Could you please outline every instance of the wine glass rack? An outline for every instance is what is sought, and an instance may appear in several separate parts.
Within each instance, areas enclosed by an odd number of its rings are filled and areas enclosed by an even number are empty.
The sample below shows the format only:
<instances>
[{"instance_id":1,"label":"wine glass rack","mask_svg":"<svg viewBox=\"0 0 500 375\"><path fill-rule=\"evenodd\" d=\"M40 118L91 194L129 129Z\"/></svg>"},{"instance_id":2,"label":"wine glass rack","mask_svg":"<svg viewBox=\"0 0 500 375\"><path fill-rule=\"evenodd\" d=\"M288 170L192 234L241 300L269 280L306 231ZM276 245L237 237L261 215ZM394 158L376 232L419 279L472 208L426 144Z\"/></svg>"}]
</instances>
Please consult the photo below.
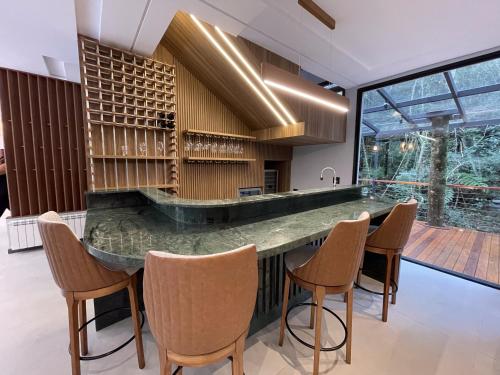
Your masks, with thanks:
<instances>
[{"instance_id":1,"label":"wine glass rack","mask_svg":"<svg viewBox=\"0 0 500 375\"><path fill-rule=\"evenodd\" d=\"M193 149L190 147L184 151L189 154L184 157L184 162L189 163L212 164L212 163L221 164L242 164L256 161L256 159L242 157L243 152L243 148L246 148L245 142L255 142L257 137L244 135L192 129L186 129L183 133L185 137L190 138L194 137L199 139L204 138L206 144L207 140L214 142L218 142L224 144L224 152L222 155L219 149L213 151L213 147L207 146L199 150ZM226 148L228 143L236 142L242 148L240 152L233 152ZM238 154L238 156L233 155Z\"/></svg>"},{"instance_id":2,"label":"wine glass rack","mask_svg":"<svg viewBox=\"0 0 500 375\"><path fill-rule=\"evenodd\" d=\"M104 45L95 40L80 35L79 44L83 99L85 107L87 125L86 130L86 151L88 163L88 182L90 191L145 187L158 187L176 193L178 187L177 164L177 133L175 120L165 121L166 114L176 114L175 75L175 66L160 62L122 50Z\"/></svg>"}]
</instances>

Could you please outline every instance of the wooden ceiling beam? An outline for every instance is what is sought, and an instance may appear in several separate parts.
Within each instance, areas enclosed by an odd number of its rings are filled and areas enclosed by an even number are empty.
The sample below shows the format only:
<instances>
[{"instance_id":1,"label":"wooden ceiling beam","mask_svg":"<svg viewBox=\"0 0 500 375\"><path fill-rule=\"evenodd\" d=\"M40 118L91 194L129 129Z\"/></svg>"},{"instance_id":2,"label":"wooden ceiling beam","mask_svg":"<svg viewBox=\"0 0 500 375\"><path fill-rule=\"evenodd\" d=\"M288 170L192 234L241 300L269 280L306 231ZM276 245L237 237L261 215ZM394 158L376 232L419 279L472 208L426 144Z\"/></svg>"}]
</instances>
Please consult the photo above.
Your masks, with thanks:
<instances>
[{"instance_id":1,"label":"wooden ceiling beam","mask_svg":"<svg viewBox=\"0 0 500 375\"><path fill-rule=\"evenodd\" d=\"M298 4L330 29L333 30L335 29L336 23L335 19L332 17L318 5L312 0L298 0Z\"/></svg>"}]
</instances>

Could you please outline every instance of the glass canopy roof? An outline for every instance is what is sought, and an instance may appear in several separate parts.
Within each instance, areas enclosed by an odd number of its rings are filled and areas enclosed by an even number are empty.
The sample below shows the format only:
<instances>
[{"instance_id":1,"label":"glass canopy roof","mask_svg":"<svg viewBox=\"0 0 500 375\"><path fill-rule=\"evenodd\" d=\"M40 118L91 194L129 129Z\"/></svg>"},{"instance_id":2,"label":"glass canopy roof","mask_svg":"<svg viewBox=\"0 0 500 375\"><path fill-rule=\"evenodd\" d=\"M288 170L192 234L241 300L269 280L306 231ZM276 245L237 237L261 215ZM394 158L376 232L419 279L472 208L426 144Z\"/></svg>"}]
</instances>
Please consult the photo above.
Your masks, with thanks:
<instances>
[{"instance_id":1,"label":"glass canopy roof","mask_svg":"<svg viewBox=\"0 0 500 375\"><path fill-rule=\"evenodd\" d=\"M487 61L383 87L363 93L362 108L362 135L383 138L418 130L430 129L429 112L444 111L453 116L450 122L454 128L459 127L475 127L500 124L500 58Z\"/></svg>"}]
</instances>

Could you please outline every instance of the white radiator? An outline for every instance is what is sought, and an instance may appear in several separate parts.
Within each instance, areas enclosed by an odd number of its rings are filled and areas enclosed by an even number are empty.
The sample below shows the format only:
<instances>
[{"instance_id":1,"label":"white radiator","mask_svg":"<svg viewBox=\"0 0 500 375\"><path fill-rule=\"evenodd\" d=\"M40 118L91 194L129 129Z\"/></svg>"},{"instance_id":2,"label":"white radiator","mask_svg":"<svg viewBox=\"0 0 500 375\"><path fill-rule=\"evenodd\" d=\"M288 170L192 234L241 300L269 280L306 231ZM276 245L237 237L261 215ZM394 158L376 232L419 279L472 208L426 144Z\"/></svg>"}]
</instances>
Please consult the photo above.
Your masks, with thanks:
<instances>
[{"instance_id":1,"label":"white radiator","mask_svg":"<svg viewBox=\"0 0 500 375\"><path fill-rule=\"evenodd\" d=\"M25 217L9 218L6 219L9 244L8 253L19 251L26 250L42 246L40 235L38 230L37 221L38 216L23 216ZM85 223L86 211L75 211L75 212L60 213L61 218L70 226L79 238L83 237Z\"/></svg>"}]
</instances>

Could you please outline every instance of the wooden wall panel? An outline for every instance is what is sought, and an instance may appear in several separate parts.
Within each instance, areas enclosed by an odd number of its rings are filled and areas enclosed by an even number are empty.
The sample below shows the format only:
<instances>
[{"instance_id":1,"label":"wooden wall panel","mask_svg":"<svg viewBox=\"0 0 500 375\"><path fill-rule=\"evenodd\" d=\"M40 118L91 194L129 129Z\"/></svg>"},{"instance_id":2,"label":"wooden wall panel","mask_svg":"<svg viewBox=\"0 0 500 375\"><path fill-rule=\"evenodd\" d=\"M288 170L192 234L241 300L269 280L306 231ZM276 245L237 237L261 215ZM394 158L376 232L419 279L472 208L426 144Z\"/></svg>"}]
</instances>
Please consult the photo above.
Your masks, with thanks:
<instances>
[{"instance_id":1,"label":"wooden wall panel","mask_svg":"<svg viewBox=\"0 0 500 375\"><path fill-rule=\"evenodd\" d=\"M211 163L203 164L187 163L182 160L187 156L214 156L207 151L203 152L185 151L185 144L186 138L182 131L189 129L252 136L252 129L207 87L190 72L188 68L172 55L164 45L160 44L153 55L153 59L170 63L175 63L177 74L176 80L177 100L177 125L179 164L179 188L178 195L183 198L196 199L215 199L236 198L239 193L238 189L246 187L264 187L264 160L281 161L279 191L288 191L290 187L290 177L292 153L293 149L289 146L274 145L254 142L243 142L244 152L241 158L256 159L255 162L236 164L219 164ZM266 56L266 61L279 63L279 59L283 60L282 68L288 68L291 72L297 69L296 65L269 52ZM250 42L249 47L254 48Z\"/></svg>"},{"instance_id":2,"label":"wooden wall panel","mask_svg":"<svg viewBox=\"0 0 500 375\"><path fill-rule=\"evenodd\" d=\"M264 160L288 161L288 172L290 168L290 161L292 157L292 148L288 146L280 146L264 144L253 142L245 142L242 158L256 159L256 161L242 164L194 164L183 162L179 163L179 196L194 199L213 199L234 198L238 196L238 189L244 187L264 187ZM180 62L176 59L177 77L178 123L179 155L181 160L186 156L204 156L202 152L186 152L184 148L186 138L182 132L187 129L193 129L251 136L251 130L222 102L184 67ZM284 183L282 190L289 190L289 173L283 173Z\"/></svg>"},{"instance_id":3,"label":"wooden wall panel","mask_svg":"<svg viewBox=\"0 0 500 375\"><path fill-rule=\"evenodd\" d=\"M84 160L83 125L83 115L81 102L80 85L50 78L0 68L0 99L7 166L7 175L9 195L12 216L38 215L50 209L61 212L85 209L84 193L86 184L86 169Z\"/></svg>"}]
</instances>

